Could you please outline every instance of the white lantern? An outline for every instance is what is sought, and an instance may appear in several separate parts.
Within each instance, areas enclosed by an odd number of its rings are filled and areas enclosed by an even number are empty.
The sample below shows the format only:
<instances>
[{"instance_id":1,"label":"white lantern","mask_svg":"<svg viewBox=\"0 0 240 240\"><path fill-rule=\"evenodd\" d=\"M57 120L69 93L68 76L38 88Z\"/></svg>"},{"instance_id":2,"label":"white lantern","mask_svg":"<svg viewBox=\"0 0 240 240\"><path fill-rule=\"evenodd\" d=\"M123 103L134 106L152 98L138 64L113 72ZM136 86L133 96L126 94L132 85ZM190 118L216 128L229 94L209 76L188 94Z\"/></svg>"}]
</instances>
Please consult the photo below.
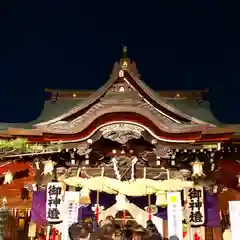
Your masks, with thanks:
<instances>
[{"instance_id":1,"label":"white lantern","mask_svg":"<svg viewBox=\"0 0 240 240\"><path fill-rule=\"evenodd\" d=\"M71 155L71 164L75 165L76 161L75 160L75 153L73 152L69 155Z\"/></svg>"},{"instance_id":2,"label":"white lantern","mask_svg":"<svg viewBox=\"0 0 240 240\"><path fill-rule=\"evenodd\" d=\"M203 162L201 162L197 160L195 161L192 163L191 162L192 168L192 172L193 170L192 177L200 177L204 175L203 170Z\"/></svg>"},{"instance_id":3,"label":"white lantern","mask_svg":"<svg viewBox=\"0 0 240 240\"><path fill-rule=\"evenodd\" d=\"M168 202L167 201L167 195L165 191L158 191L156 194L156 201L155 205L158 206L164 207L167 206Z\"/></svg>"},{"instance_id":4,"label":"white lantern","mask_svg":"<svg viewBox=\"0 0 240 240\"><path fill-rule=\"evenodd\" d=\"M43 162L44 164L44 169L42 174L46 175L50 174L48 175L53 175L54 167L55 163L50 160Z\"/></svg>"},{"instance_id":5,"label":"white lantern","mask_svg":"<svg viewBox=\"0 0 240 240\"><path fill-rule=\"evenodd\" d=\"M218 187L219 186L215 185L213 187L213 192L215 195L218 191ZM239 179L238 180L239 182Z\"/></svg>"},{"instance_id":6,"label":"white lantern","mask_svg":"<svg viewBox=\"0 0 240 240\"><path fill-rule=\"evenodd\" d=\"M32 189L33 191L37 191L37 184L32 184Z\"/></svg>"},{"instance_id":7,"label":"white lantern","mask_svg":"<svg viewBox=\"0 0 240 240\"><path fill-rule=\"evenodd\" d=\"M13 176L11 172L9 171L5 173L4 181L3 184L11 184L13 180Z\"/></svg>"}]
</instances>

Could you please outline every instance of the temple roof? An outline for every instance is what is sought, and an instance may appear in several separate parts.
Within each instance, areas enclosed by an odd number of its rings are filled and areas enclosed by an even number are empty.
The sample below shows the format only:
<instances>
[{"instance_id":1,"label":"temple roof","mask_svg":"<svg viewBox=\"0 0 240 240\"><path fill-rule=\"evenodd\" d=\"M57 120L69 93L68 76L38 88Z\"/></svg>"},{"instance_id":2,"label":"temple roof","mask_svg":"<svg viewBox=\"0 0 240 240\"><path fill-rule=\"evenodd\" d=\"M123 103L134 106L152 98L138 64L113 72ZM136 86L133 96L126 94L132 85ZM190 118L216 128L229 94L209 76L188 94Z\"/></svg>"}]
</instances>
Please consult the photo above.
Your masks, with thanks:
<instances>
[{"instance_id":1,"label":"temple roof","mask_svg":"<svg viewBox=\"0 0 240 240\"><path fill-rule=\"evenodd\" d=\"M202 96L206 91L154 91L145 84L140 78L135 62L125 59L121 59L120 63L115 63L110 79L99 89L95 91L79 91L45 90L51 95L50 100L46 101L42 112L36 120L26 123L18 123L14 124L2 123L0 125L1 136L3 137L6 132L11 135L28 135L37 134L37 131L44 133L65 134L74 134L78 131L82 131L89 127L92 122L111 113L118 115L123 112L133 114L138 114L150 120L163 131L170 133L197 132L214 133L212 130L219 126L223 127L213 115L210 108L210 104L202 99ZM236 132L231 129L225 129L229 133ZM23 129L32 129L31 133ZM117 121L124 121L124 119L120 119ZM21 129L25 133L21 134Z\"/></svg>"},{"instance_id":2,"label":"temple roof","mask_svg":"<svg viewBox=\"0 0 240 240\"><path fill-rule=\"evenodd\" d=\"M80 91L68 90L70 91L62 90L50 90L48 89L45 91L51 94L51 100L45 101L44 107L40 115L37 119L30 122L24 123L0 123L0 130L6 130L9 128L22 128L31 129L33 125L50 120L61 115L65 113L71 109L77 106L89 97L93 92ZM203 91L158 91L157 93L165 103L191 116L207 122L212 123L218 125L219 123L212 113L208 102L201 100L199 95ZM58 95L56 99L55 98L56 92ZM77 97L74 97L76 93Z\"/></svg>"},{"instance_id":3,"label":"temple roof","mask_svg":"<svg viewBox=\"0 0 240 240\"><path fill-rule=\"evenodd\" d=\"M0 123L0 132L1 130L3 131L8 129L9 128L17 128L32 129L34 125L42 122L50 120L53 118L57 117L62 114L63 114L83 101L84 100L77 99L79 100L71 99L58 99L55 101L45 101L44 107L39 117L35 120L29 122L23 123Z\"/></svg>"},{"instance_id":4,"label":"temple roof","mask_svg":"<svg viewBox=\"0 0 240 240\"><path fill-rule=\"evenodd\" d=\"M206 90L200 91L196 91L158 91L156 92L159 98L164 102L174 108L178 109L186 114L204 121L215 124L219 124L218 120L214 116L210 108L210 103L202 99L202 94L206 93ZM59 115L77 105L82 101L87 98L95 92L91 91L81 91L67 90L69 91L63 90L53 90L47 89L46 91L50 93L53 96L51 101L46 102L44 109L41 115L42 119L39 118L39 123L43 118L48 119L52 119L55 115ZM57 96L57 100L54 101L54 96L58 95ZM51 112L51 108L55 110ZM54 113L58 111L58 113ZM69 109L66 108L69 107Z\"/></svg>"},{"instance_id":5,"label":"temple roof","mask_svg":"<svg viewBox=\"0 0 240 240\"><path fill-rule=\"evenodd\" d=\"M72 96L72 99L64 99L60 98L54 101L46 101L43 109L40 115L37 119L30 122L24 123L0 123L0 130L6 130L9 128L22 128L31 129L33 125L50 120L61 115L65 113L72 108L83 102L83 99L74 99ZM199 100L186 98L182 99L163 97L161 98L168 104L180 110L189 115L197 118L204 121L218 125L219 123L212 113L210 108L210 104L206 101L200 102ZM73 94L77 91L73 91L72 94ZM158 93L161 94L161 92Z\"/></svg>"},{"instance_id":6,"label":"temple roof","mask_svg":"<svg viewBox=\"0 0 240 240\"><path fill-rule=\"evenodd\" d=\"M30 122L24 123L0 123L0 132L6 132L8 129L15 128L32 129L34 125L39 123L48 121L59 116L63 114L82 103L85 100L94 92L92 91L85 91L63 90L54 90L46 89L46 92L50 93L51 97L50 100L45 101L44 107L40 115L37 119ZM210 103L201 99L201 94L206 92L206 90L202 91L157 91L157 93L165 103L193 117L222 127L223 126L214 116L210 108ZM237 133L239 128L235 126L231 126L231 128L235 128Z\"/></svg>"}]
</instances>

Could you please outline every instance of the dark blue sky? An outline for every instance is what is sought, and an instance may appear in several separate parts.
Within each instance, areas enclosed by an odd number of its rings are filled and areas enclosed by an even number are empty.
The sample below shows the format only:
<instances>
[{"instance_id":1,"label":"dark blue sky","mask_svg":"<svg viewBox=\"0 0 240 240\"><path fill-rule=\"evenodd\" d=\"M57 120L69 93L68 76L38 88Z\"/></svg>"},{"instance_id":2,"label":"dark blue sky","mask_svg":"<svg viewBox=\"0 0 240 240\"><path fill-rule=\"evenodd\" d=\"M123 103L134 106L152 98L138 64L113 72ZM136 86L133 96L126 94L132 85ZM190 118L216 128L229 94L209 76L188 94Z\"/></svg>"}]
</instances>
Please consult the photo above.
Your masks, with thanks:
<instances>
[{"instance_id":1,"label":"dark blue sky","mask_svg":"<svg viewBox=\"0 0 240 240\"><path fill-rule=\"evenodd\" d=\"M44 88L79 89L97 89L108 79L113 63L121 57L121 46L127 44L129 56L137 62L138 68L143 80L154 89L210 89L210 98L214 114L222 121L240 123L239 102L240 58L239 7L225 1L204 0L200 1L119 1L79 1L74 2L65 0L37 1L15 1L1 0L0 5L0 26L1 32L0 49L1 108L0 121L15 122L31 120L39 115L43 106L44 94Z\"/></svg>"}]
</instances>

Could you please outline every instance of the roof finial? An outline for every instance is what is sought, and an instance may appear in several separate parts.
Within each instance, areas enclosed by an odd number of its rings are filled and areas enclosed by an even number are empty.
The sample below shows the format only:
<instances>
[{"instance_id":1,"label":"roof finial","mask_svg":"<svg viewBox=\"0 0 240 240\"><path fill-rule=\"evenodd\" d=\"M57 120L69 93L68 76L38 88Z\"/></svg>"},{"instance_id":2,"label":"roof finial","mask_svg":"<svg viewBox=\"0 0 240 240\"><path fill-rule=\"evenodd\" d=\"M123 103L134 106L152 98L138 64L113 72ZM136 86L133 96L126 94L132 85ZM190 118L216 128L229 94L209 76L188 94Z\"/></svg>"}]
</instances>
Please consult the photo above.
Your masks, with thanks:
<instances>
[{"instance_id":1,"label":"roof finial","mask_svg":"<svg viewBox=\"0 0 240 240\"><path fill-rule=\"evenodd\" d=\"M122 58L124 59L128 59L127 52L127 46L123 46L123 50L121 51L123 51L123 55Z\"/></svg>"}]
</instances>

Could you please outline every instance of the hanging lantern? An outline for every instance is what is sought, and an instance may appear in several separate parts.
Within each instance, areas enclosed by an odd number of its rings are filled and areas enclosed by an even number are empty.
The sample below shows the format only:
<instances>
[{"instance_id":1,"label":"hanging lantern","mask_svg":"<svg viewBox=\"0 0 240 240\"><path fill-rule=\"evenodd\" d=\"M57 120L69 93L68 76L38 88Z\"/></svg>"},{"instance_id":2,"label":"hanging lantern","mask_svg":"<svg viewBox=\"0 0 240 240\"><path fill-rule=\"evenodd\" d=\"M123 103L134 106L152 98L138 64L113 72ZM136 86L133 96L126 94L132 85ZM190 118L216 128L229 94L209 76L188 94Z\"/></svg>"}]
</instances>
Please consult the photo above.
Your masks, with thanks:
<instances>
[{"instance_id":1,"label":"hanging lantern","mask_svg":"<svg viewBox=\"0 0 240 240\"><path fill-rule=\"evenodd\" d=\"M218 187L219 186L215 185L213 186L213 190L212 190L215 195L218 191ZM239 179L238 180L239 182Z\"/></svg>"},{"instance_id":2,"label":"hanging lantern","mask_svg":"<svg viewBox=\"0 0 240 240\"><path fill-rule=\"evenodd\" d=\"M75 157L74 158L74 153L71 153L71 164L74 165L76 164Z\"/></svg>"},{"instance_id":3,"label":"hanging lantern","mask_svg":"<svg viewBox=\"0 0 240 240\"><path fill-rule=\"evenodd\" d=\"M53 161L49 160L42 163L44 163L44 169L42 174L45 175L49 175L47 174L52 175L53 175L54 169L54 167L55 163Z\"/></svg>"},{"instance_id":4,"label":"hanging lantern","mask_svg":"<svg viewBox=\"0 0 240 240\"><path fill-rule=\"evenodd\" d=\"M195 161L191 163L192 167L192 173L193 171L192 176L193 177L200 177L204 175L203 170L203 162L200 162L198 159L196 160Z\"/></svg>"},{"instance_id":5,"label":"hanging lantern","mask_svg":"<svg viewBox=\"0 0 240 240\"><path fill-rule=\"evenodd\" d=\"M80 197L78 203L79 204L83 205L87 205L91 204L90 194L90 190L87 188L82 188L80 192Z\"/></svg>"},{"instance_id":6,"label":"hanging lantern","mask_svg":"<svg viewBox=\"0 0 240 240\"><path fill-rule=\"evenodd\" d=\"M171 166L175 166L176 163L174 159L172 159L171 162Z\"/></svg>"},{"instance_id":7,"label":"hanging lantern","mask_svg":"<svg viewBox=\"0 0 240 240\"><path fill-rule=\"evenodd\" d=\"M158 206L162 207L166 207L168 202L167 201L167 195L165 191L158 191L156 194L156 201L155 205Z\"/></svg>"},{"instance_id":8,"label":"hanging lantern","mask_svg":"<svg viewBox=\"0 0 240 240\"><path fill-rule=\"evenodd\" d=\"M9 171L5 173L4 181L3 184L11 184L13 180L13 176L11 172Z\"/></svg>"},{"instance_id":9,"label":"hanging lantern","mask_svg":"<svg viewBox=\"0 0 240 240\"><path fill-rule=\"evenodd\" d=\"M32 191L36 192L38 189L37 184L32 184Z\"/></svg>"},{"instance_id":10,"label":"hanging lantern","mask_svg":"<svg viewBox=\"0 0 240 240\"><path fill-rule=\"evenodd\" d=\"M159 159L156 161L156 165L159 166L161 165L161 161Z\"/></svg>"}]
</instances>

